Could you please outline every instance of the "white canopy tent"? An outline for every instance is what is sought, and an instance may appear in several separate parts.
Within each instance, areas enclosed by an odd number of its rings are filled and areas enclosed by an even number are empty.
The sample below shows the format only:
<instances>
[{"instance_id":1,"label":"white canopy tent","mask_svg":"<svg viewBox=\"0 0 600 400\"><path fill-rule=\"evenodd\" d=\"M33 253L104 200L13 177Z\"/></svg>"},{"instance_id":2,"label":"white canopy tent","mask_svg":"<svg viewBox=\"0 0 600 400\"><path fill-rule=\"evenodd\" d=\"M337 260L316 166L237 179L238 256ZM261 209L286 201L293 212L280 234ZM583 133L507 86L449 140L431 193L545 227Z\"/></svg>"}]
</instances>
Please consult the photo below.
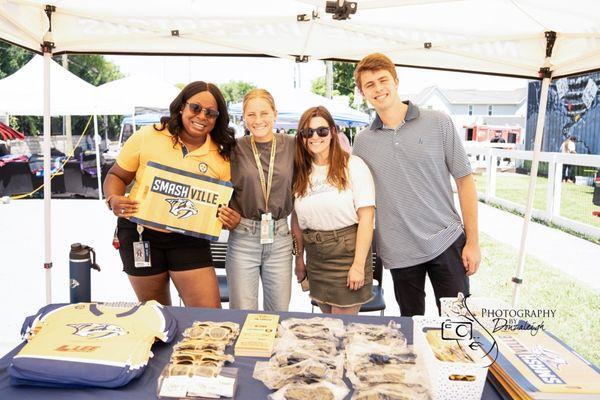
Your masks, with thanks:
<instances>
[{"instance_id":1,"label":"white canopy tent","mask_svg":"<svg viewBox=\"0 0 600 400\"><path fill-rule=\"evenodd\" d=\"M168 1L150 0L83 2L76 0L37 1L29 0L2 0L0 4L0 39L44 54L48 61L51 53L178 54L212 55L269 56L295 59L300 62L310 59L334 59L355 61L372 52L384 52L398 65L512 76L543 80L528 198L515 283L514 303L518 302L518 290L523 270L528 227L531 217L548 90L551 79L600 69L600 8L595 0L488 0L360 0L351 4L338 0L327 7L324 0L226 0L211 3L189 0ZM48 140L47 153L49 155L49 86L46 84L46 105L45 136ZM50 266L49 220L47 216L46 264ZM50 213L50 195L48 191L46 213ZM45 82L49 82L48 62L45 69ZM350 19L344 18L353 12Z\"/></svg>"},{"instance_id":2,"label":"white canopy tent","mask_svg":"<svg viewBox=\"0 0 600 400\"><path fill-rule=\"evenodd\" d=\"M27 115L44 116L43 95L44 77L40 72L43 68L44 58L36 55L18 71L0 80L0 113L12 115ZM97 113L96 100L96 92L97 88L73 74L55 62L50 61L50 85L58 89L51 92L50 105L50 112L51 116L74 115L93 115Z\"/></svg>"},{"instance_id":3,"label":"white canopy tent","mask_svg":"<svg viewBox=\"0 0 600 400\"><path fill-rule=\"evenodd\" d=\"M141 76L131 76L106 83L98 87L98 103L110 108L111 113L125 115L132 114L133 126L136 127L136 107L144 107L162 109L168 109L170 102L179 94L180 90L175 86L165 82L150 78L145 78Z\"/></svg>"},{"instance_id":4,"label":"white canopy tent","mask_svg":"<svg viewBox=\"0 0 600 400\"><path fill-rule=\"evenodd\" d=\"M111 114L128 115L134 112L135 107L148 107L153 108L168 109L170 102L179 94L180 90L176 86L151 78L147 78L140 76L130 76L124 78L106 83L98 87L98 103L109 109Z\"/></svg>"}]
</instances>

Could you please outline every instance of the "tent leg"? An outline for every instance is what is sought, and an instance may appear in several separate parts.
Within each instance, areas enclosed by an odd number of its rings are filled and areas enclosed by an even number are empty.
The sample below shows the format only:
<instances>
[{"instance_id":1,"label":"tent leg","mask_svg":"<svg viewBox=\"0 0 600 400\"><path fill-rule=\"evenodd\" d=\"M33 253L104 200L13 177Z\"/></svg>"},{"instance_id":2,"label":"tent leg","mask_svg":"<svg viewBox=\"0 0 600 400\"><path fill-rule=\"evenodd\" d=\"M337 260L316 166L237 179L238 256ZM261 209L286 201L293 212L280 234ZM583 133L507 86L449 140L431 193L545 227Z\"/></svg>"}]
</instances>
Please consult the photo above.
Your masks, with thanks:
<instances>
[{"instance_id":1,"label":"tent leg","mask_svg":"<svg viewBox=\"0 0 600 400\"><path fill-rule=\"evenodd\" d=\"M135 111L136 113L135 107L133 108L132 119L132 127L131 134L135 133L136 131L136 116Z\"/></svg>"},{"instance_id":2,"label":"tent leg","mask_svg":"<svg viewBox=\"0 0 600 400\"><path fill-rule=\"evenodd\" d=\"M527 241L528 230L532 214L539 161L543 136L545 118L548 96L548 91L551 80L551 77L545 77L542 82L540 98L540 105L535 134L533 157L531 168L527 202L525 216L524 216L518 262L515 277L512 279L514 283L512 306L516 307L519 301L519 292L522 281L522 276L524 269Z\"/></svg>"},{"instance_id":3,"label":"tent leg","mask_svg":"<svg viewBox=\"0 0 600 400\"><path fill-rule=\"evenodd\" d=\"M101 201L103 198L102 188L101 165L101 157L100 148L99 144L100 144L101 137L98 132L98 126L97 115L93 115L94 123L94 138L96 157L97 176L98 184L98 197Z\"/></svg>"},{"instance_id":4,"label":"tent leg","mask_svg":"<svg viewBox=\"0 0 600 400\"><path fill-rule=\"evenodd\" d=\"M51 52L44 52L44 106L43 129L43 152L44 174L43 180L44 184L44 262L46 290L46 304L52 303L51 272L52 265L51 256L51 167L51 127L50 104L50 72Z\"/></svg>"}]
</instances>

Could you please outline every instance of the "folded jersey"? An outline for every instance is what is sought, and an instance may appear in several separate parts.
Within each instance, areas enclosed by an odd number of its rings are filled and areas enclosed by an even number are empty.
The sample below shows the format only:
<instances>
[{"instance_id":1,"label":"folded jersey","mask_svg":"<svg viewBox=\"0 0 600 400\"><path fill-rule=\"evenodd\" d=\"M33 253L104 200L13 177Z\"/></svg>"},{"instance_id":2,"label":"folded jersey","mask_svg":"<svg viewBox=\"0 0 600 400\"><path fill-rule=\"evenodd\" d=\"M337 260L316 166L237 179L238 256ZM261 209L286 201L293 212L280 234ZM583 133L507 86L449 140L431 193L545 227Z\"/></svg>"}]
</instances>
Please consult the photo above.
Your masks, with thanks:
<instances>
[{"instance_id":1,"label":"folded jersey","mask_svg":"<svg viewBox=\"0 0 600 400\"><path fill-rule=\"evenodd\" d=\"M67 387L80 386L117 387L122 386L142 374L151 355L151 348L156 339L169 343L175 336L177 329L176 319L162 306L154 300L140 304L87 303L50 305L42 308L37 314L26 319L22 331L27 342L13 359L8 369L12 384L30 384L42 386L58 386Z\"/></svg>"}]
</instances>

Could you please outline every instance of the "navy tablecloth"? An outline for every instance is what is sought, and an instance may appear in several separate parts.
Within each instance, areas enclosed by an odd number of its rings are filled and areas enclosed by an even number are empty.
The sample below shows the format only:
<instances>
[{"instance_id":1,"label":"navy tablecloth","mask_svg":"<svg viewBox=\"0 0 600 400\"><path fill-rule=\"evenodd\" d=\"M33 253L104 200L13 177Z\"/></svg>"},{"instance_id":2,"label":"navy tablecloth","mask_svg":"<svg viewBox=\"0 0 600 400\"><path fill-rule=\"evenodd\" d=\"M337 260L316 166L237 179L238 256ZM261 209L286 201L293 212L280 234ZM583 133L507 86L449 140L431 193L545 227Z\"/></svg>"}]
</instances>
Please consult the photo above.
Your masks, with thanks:
<instances>
[{"instance_id":1,"label":"navy tablecloth","mask_svg":"<svg viewBox=\"0 0 600 400\"><path fill-rule=\"evenodd\" d=\"M81 389L65 389L19 386L11 386L7 369L11 359L18 351L22 345L16 348L0 359L0 399L90 399L98 400L127 399L136 400L157 398L156 393L157 379L170 357L172 344L176 343L182 339L181 331L197 320L224 321L236 322L242 325L248 312L237 310L220 310L174 307L168 307L178 321L179 327L179 334L171 344L158 343L153 346L154 357L150 361L145 372L141 377L118 389L101 389L97 388ZM239 384L235 400L253 400L266 399L270 391L259 381L252 378L255 361L264 359L248 357L236 357L235 363L231 366L238 368ZM335 316L343 319L345 323L356 322L386 324L392 319L401 324L401 328L408 341L412 343L413 326L411 318L399 317L386 317L360 316ZM487 381L482 398L486 400L497 400L502 398ZM296 313L280 313L282 320L290 317L309 318L322 315L318 314ZM352 396L348 395L347 400Z\"/></svg>"}]
</instances>

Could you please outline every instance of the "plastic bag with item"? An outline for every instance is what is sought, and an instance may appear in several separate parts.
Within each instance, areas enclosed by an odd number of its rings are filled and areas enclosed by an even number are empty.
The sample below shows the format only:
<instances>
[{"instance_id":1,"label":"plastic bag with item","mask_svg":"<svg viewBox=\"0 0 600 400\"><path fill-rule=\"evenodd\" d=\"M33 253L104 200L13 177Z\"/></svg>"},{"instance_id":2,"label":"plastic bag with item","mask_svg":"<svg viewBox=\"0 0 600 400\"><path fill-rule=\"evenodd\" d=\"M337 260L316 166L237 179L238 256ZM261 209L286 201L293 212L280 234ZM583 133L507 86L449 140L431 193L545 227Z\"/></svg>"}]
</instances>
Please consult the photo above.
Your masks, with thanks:
<instances>
[{"instance_id":1,"label":"plastic bag with item","mask_svg":"<svg viewBox=\"0 0 600 400\"><path fill-rule=\"evenodd\" d=\"M335 383L325 381L321 382L306 384L308 383L291 383L286 385L277 391L268 396L270 400L343 400L347 395L349 390L342 381L338 381Z\"/></svg>"},{"instance_id":2,"label":"plastic bag with item","mask_svg":"<svg viewBox=\"0 0 600 400\"><path fill-rule=\"evenodd\" d=\"M326 380L332 381L337 374L325 364L312 359L304 360L292 365L280 367L276 361L272 359L265 362L257 362L254 369L253 378L261 381L270 389L278 389L289 383L296 383L300 382L309 383Z\"/></svg>"}]
</instances>

